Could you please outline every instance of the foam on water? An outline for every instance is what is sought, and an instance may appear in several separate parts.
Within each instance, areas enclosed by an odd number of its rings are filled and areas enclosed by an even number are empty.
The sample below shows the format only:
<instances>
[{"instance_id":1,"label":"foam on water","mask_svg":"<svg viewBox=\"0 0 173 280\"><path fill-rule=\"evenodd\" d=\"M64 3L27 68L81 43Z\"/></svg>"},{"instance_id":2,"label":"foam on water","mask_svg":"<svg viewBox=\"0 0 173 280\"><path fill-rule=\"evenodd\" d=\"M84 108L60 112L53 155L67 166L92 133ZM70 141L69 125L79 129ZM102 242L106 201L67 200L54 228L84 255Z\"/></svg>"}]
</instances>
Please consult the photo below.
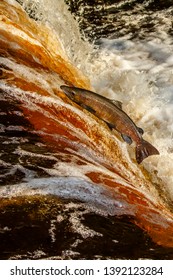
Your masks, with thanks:
<instances>
[{"instance_id":1,"label":"foam on water","mask_svg":"<svg viewBox=\"0 0 173 280\"><path fill-rule=\"evenodd\" d=\"M27 66L16 62L11 60L12 59L5 58L1 58L1 63L13 71L14 71L16 76L25 79L29 82L31 82L35 84L40 87L45 88L43 89L47 91L53 96L55 96L53 89L57 87L57 83L59 84L63 83L60 77L56 74L52 72L53 73L48 73L44 71L41 69L37 70L33 68Z\"/></svg>"},{"instance_id":2,"label":"foam on water","mask_svg":"<svg viewBox=\"0 0 173 280\"><path fill-rule=\"evenodd\" d=\"M58 40L63 50L64 54L67 54L73 64L80 68L85 73L85 63L90 59L91 53L93 49L93 46L89 44L86 40L82 39L78 24L74 19L70 12L69 13L68 7L64 2L64 0L44 0L40 1L36 0L19 0L25 10L33 17L37 20L43 22L46 26L50 28L52 32L51 36L54 35L56 40Z\"/></svg>"},{"instance_id":3,"label":"foam on water","mask_svg":"<svg viewBox=\"0 0 173 280\"><path fill-rule=\"evenodd\" d=\"M102 213L108 213L112 215L122 215L125 213L124 209L128 205L123 201L115 201L114 197L110 193L106 192L105 188L101 186L85 180L81 178L73 176L69 177L57 177L56 176L49 178L40 178L36 179L28 178L28 182L19 184L17 189L15 185L11 185L0 188L0 197L11 197L23 195L46 194L51 194L56 195L60 197L65 198L77 199L85 202L89 202L96 207L101 208L104 212ZM135 207L130 210L132 215Z\"/></svg>"},{"instance_id":4,"label":"foam on water","mask_svg":"<svg viewBox=\"0 0 173 280\"><path fill-rule=\"evenodd\" d=\"M144 135L145 139L154 144L160 152L160 157L148 157L143 163L145 167L153 176L153 181L162 182L172 199L173 199L173 193L172 189L173 179L172 163L173 155L173 143L172 139L173 135L173 102L173 73L172 64L173 42L172 38L164 34L164 38L158 38L148 42L133 42L125 39L109 40L105 39L101 40L101 50L103 63L99 62L100 67L98 71L98 61L96 61L96 74L94 78L95 64L93 67L92 82L97 91L107 96L112 99L117 99L123 102L125 111L136 121L138 125L144 129L145 133ZM121 63L117 66L114 65L118 58ZM157 180L154 175L157 174Z\"/></svg>"}]
</instances>

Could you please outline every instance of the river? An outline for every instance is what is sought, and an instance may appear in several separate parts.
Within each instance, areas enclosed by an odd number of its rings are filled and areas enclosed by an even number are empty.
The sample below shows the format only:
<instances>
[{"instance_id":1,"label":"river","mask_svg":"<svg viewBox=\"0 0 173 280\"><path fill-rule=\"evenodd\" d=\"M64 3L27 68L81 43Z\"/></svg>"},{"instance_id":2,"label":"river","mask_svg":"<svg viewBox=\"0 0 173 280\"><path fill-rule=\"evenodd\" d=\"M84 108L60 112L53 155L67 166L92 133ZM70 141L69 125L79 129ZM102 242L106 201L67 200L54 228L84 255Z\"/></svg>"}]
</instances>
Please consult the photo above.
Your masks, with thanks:
<instances>
[{"instance_id":1,"label":"river","mask_svg":"<svg viewBox=\"0 0 173 280\"><path fill-rule=\"evenodd\" d=\"M2 0L0 4L0 151L0 197L1 201L0 212L0 239L1 259L38 259L42 258L73 259L173 259L173 210L172 206L173 194L172 188L173 180L172 162L173 158L172 123L173 107L172 103L173 83L173 56L172 21L173 7L170 1L94 1L50 0L46 1L26 0ZM160 155L151 156L138 165L135 158L135 145L127 145L116 131L110 131L104 122L71 101L64 95L60 88L62 84L80 87L92 90L108 98L121 101L123 105L123 109L145 133L143 137L159 150Z\"/></svg>"}]
</instances>

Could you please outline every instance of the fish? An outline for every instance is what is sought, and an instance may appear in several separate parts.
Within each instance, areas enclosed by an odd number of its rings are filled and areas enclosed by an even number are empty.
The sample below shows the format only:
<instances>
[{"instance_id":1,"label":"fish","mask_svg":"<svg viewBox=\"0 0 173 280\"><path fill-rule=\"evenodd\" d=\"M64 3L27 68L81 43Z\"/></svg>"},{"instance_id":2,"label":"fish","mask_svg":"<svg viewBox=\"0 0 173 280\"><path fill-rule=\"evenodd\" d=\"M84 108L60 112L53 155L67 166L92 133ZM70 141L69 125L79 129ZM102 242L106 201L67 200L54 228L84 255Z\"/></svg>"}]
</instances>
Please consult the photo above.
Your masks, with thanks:
<instances>
[{"instance_id":1,"label":"fish","mask_svg":"<svg viewBox=\"0 0 173 280\"><path fill-rule=\"evenodd\" d=\"M68 98L100 119L104 121L111 130L115 129L119 133L120 133L122 138L126 143L130 144L134 141L136 144L136 160L139 165L145 158L154 155L159 155L159 151L151 144L145 140L144 140L142 136L144 132L142 128L138 127L122 108L122 103L117 100L112 100L100 95L96 93L82 88L74 87L70 87L65 85L61 85L60 88L66 95Z\"/></svg>"}]
</instances>

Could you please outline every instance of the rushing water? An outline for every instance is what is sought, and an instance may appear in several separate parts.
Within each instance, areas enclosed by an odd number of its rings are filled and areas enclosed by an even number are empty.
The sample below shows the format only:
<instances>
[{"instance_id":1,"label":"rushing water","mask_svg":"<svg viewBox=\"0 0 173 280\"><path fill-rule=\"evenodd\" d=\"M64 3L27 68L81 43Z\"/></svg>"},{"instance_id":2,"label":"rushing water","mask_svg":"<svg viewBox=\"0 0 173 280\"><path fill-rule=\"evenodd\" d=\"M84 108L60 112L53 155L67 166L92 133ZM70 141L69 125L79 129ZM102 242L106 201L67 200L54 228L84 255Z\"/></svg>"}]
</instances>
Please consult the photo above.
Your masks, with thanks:
<instances>
[{"instance_id":1,"label":"rushing water","mask_svg":"<svg viewBox=\"0 0 173 280\"><path fill-rule=\"evenodd\" d=\"M56 239L54 233L58 223L65 220L67 210L72 211L73 215L68 214L71 231L77 234L75 246L73 241L61 252L54 249L52 254L44 251L36 257L32 247L34 243L27 249L32 255L27 255L25 251L19 252L24 257L36 258L53 256L66 257L77 258L72 249L77 250L79 244L96 236L102 243L106 234L100 227L88 226L88 218L83 226L79 218L100 215L100 219L105 221L105 226L109 233L110 217L124 217L146 231L154 242L166 247L173 247L173 222L172 205L173 193L172 189L173 179L172 167L173 153L172 135L173 131L172 119L173 107L172 103L173 83L173 41L171 35L171 23L168 19L173 11L169 0L163 8L161 1L157 8L152 1L118 1L98 1L98 5L89 1L78 1L78 6L72 1L67 1L68 7L63 0L35 1L18 1L32 18L30 20L16 1L5 0L0 5L2 15L0 28L1 52L0 64L1 88L0 108L1 156L0 193L2 200L1 213L7 213L6 219L2 214L1 231L7 233L12 231L9 207L13 208L27 204L26 197L30 200L38 195L47 197L47 202L43 197L43 204L50 203L50 208L55 209L56 203L59 210L50 213L50 227L48 231L53 245ZM118 135L109 131L105 124L86 111L74 106L61 92L60 85L66 84L92 89L107 98L120 100L123 104L123 108L138 125L145 130L144 138L153 144L160 151L160 155L147 158L140 166L135 162L134 147L122 142ZM99 258L130 257L121 251L122 244L119 249L119 254L101 252ZM136 254L136 258L145 257L157 258L145 252L155 244L145 240L146 244L141 250L144 254ZM61 202L49 199L49 195L68 200L67 207ZM92 254L84 252L78 258L91 257ZM29 216L33 209L28 206L25 215ZM74 20L69 8L74 12L78 22ZM155 17L150 24L145 21L150 19L154 13ZM75 204L77 200L86 204ZM36 198L33 203L40 203ZM42 213L47 212L47 205ZM130 223L127 232L131 231ZM11 211L18 213L19 209ZM140 234L136 233L140 241ZM89 37L89 41L83 37ZM73 201L71 206L69 200ZM35 224L35 213L33 217Z\"/></svg>"}]
</instances>

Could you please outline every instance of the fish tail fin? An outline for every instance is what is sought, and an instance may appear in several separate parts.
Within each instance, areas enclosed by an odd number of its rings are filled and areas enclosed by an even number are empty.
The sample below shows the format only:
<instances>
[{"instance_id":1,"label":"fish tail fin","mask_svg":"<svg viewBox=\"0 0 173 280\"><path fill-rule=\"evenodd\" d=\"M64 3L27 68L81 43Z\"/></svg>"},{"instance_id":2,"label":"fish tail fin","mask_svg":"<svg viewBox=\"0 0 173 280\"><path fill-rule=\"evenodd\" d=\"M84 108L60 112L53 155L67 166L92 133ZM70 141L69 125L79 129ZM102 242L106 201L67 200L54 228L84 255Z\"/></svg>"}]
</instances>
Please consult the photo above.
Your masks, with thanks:
<instances>
[{"instance_id":1,"label":"fish tail fin","mask_svg":"<svg viewBox=\"0 0 173 280\"><path fill-rule=\"evenodd\" d=\"M143 160L149 156L154 155L160 154L159 153L159 151L153 146L148 142L144 140L143 140L140 145L137 145L136 148L136 159L138 164L140 164Z\"/></svg>"}]
</instances>

